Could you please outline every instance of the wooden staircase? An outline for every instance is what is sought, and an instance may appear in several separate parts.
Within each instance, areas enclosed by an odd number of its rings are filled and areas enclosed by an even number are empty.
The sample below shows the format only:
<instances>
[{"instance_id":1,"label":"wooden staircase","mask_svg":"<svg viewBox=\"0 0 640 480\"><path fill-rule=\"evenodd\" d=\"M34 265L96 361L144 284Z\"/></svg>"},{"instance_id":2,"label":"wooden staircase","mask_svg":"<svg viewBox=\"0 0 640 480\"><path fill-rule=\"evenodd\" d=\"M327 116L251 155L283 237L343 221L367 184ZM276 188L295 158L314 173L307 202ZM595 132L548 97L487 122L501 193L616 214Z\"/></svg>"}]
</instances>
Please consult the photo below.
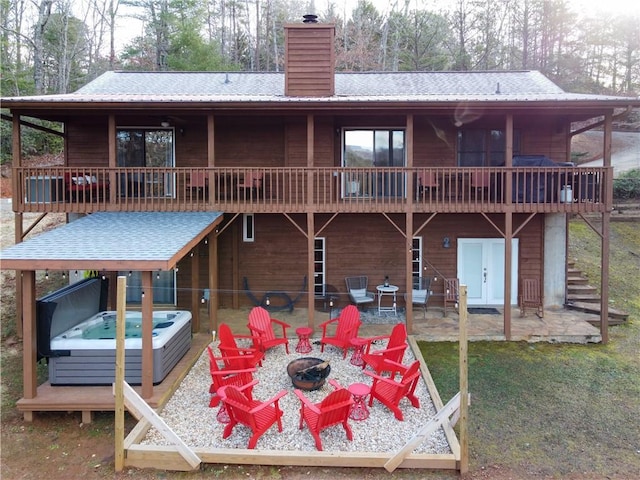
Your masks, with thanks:
<instances>
[{"instance_id":1,"label":"wooden staircase","mask_svg":"<svg viewBox=\"0 0 640 480\"><path fill-rule=\"evenodd\" d=\"M568 309L600 315L601 309L601 298L596 287L589 285L588 280L584 273L575 267L575 261L569 261L568 265L567 282L567 301L565 307ZM608 322L610 326L623 324L627 321L629 314L625 312L609 307L608 314ZM599 320L589 321L598 327Z\"/></svg>"}]
</instances>

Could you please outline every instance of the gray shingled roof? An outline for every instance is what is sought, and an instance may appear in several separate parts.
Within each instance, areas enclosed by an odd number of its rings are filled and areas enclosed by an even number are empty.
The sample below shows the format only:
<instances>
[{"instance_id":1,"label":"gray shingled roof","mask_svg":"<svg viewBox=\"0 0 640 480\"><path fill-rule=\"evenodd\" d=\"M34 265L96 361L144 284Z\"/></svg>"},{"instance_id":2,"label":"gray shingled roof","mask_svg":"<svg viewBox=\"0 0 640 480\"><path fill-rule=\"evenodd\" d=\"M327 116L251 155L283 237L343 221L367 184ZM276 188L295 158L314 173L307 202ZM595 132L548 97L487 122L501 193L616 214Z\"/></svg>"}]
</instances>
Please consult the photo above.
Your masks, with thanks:
<instances>
[{"instance_id":1,"label":"gray shingled roof","mask_svg":"<svg viewBox=\"0 0 640 480\"><path fill-rule=\"evenodd\" d=\"M12 264L29 260L33 269L47 269L52 262L64 262L68 269L103 269L102 265L137 261L144 262L154 269L173 264L178 260L177 256L187 248L220 220L223 214L219 212L104 212L92 214L9 247L0 252L0 258L3 268L14 268Z\"/></svg>"},{"instance_id":2,"label":"gray shingled roof","mask_svg":"<svg viewBox=\"0 0 640 480\"><path fill-rule=\"evenodd\" d=\"M53 103L64 102L185 102L189 103L208 102L237 102L241 103L262 102L295 103L322 102L326 103L347 102L445 102L482 101L486 102L575 101L614 101L629 100L638 104L638 98L626 99L622 97L566 93L538 71L444 72L367 72L335 74L335 95L330 97L288 97L284 95L285 73L257 72L143 72L113 71L107 72L74 93L70 94L7 98L3 101L18 102L24 101Z\"/></svg>"}]
</instances>

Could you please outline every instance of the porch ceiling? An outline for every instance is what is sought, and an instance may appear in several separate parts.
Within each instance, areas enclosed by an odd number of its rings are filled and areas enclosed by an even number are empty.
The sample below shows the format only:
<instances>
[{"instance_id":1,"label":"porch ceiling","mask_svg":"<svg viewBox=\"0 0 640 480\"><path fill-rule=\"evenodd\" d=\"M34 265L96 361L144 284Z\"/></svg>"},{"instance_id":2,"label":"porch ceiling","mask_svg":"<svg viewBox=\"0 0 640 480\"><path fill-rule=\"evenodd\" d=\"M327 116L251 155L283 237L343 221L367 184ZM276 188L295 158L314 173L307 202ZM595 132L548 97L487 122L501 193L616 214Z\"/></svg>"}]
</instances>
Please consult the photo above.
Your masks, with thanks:
<instances>
[{"instance_id":1,"label":"porch ceiling","mask_svg":"<svg viewBox=\"0 0 640 480\"><path fill-rule=\"evenodd\" d=\"M92 214L0 251L0 268L20 270L63 270L70 269L106 271L129 270L145 271L150 270L170 270L222 221L223 212L104 212Z\"/></svg>"}]
</instances>

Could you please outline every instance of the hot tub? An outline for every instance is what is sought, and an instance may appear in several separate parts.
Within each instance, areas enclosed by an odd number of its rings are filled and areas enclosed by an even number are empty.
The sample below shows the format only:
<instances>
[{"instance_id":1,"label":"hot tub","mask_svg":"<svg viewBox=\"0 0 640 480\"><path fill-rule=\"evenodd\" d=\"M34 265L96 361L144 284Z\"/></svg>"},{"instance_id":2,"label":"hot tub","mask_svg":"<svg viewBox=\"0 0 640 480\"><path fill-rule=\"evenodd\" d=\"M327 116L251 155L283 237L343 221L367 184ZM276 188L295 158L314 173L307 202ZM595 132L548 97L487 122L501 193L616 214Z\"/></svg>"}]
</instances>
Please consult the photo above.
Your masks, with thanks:
<instances>
[{"instance_id":1,"label":"hot tub","mask_svg":"<svg viewBox=\"0 0 640 480\"><path fill-rule=\"evenodd\" d=\"M116 335L116 311L104 311L96 314L52 338L50 342L50 350L55 355L49 356L49 380L52 385L111 385L115 379ZM153 380L154 384L162 381L189 349L191 344L191 313L187 311L153 311ZM142 321L141 312L127 311L126 315L125 340L125 380L132 385L141 385Z\"/></svg>"}]
</instances>

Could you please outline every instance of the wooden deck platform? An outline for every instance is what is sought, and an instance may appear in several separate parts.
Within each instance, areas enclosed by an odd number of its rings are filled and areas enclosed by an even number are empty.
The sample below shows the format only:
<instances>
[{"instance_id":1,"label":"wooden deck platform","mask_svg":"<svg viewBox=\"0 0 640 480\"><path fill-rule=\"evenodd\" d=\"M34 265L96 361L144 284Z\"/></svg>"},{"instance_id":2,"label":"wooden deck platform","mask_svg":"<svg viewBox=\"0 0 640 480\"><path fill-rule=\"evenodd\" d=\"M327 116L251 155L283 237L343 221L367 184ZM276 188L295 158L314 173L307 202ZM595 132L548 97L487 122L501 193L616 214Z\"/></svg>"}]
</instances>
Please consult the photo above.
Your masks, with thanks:
<instances>
[{"instance_id":1,"label":"wooden deck platform","mask_svg":"<svg viewBox=\"0 0 640 480\"><path fill-rule=\"evenodd\" d=\"M32 420L34 412L43 411L81 411L83 423L91 422L91 412L98 411L115 411L115 403L112 386L53 386L47 381L38 387L36 397L31 399L22 398L17 403L17 409L23 413L26 421ZM197 333L193 334L191 348L177 364L162 382L154 386L153 395L145 400L152 408L157 409L165 404L201 355L211 339L210 334ZM140 395L141 387L133 387Z\"/></svg>"}]
</instances>

